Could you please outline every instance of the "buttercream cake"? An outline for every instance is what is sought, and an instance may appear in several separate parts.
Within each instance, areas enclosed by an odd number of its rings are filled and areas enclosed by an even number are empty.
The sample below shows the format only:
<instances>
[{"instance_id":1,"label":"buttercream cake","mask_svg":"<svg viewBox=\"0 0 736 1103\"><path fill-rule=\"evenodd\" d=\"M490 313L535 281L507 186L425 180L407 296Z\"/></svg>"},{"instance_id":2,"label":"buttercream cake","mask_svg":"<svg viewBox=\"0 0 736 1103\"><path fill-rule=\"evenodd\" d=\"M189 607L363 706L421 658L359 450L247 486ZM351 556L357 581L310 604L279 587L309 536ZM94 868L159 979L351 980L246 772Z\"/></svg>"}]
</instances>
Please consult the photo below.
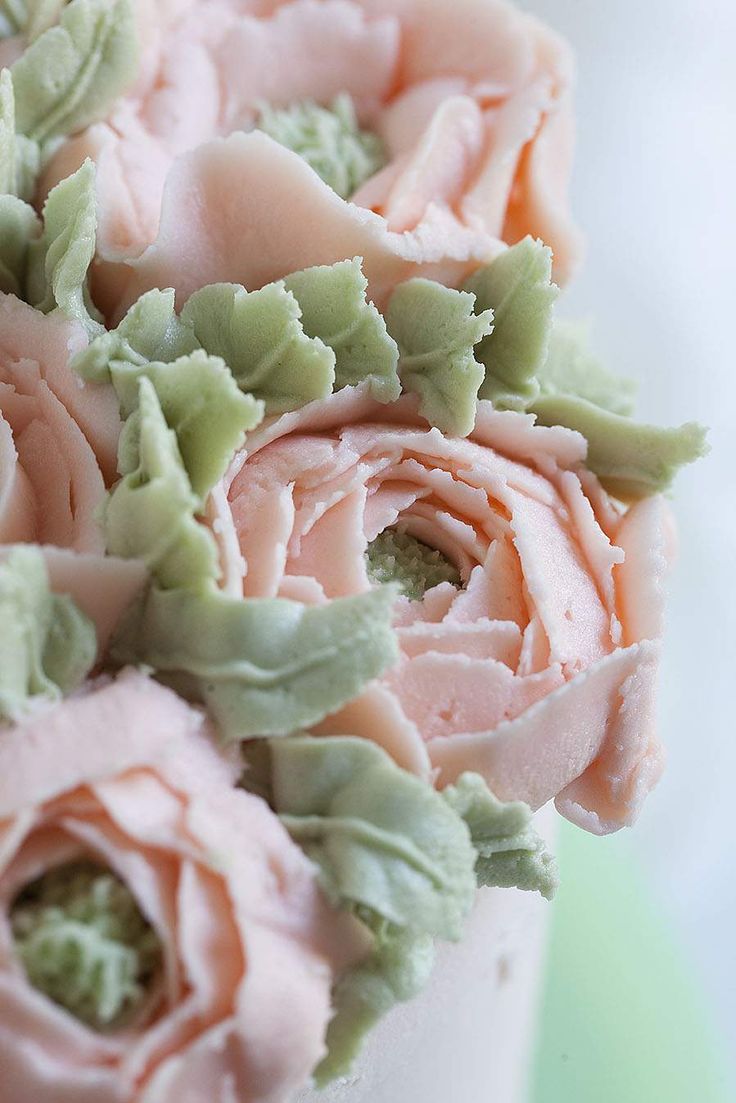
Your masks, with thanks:
<instances>
[{"instance_id":1,"label":"buttercream cake","mask_svg":"<svg viewBox=\"0 0 736 1103\"><path fill-rule=\"evenodd\" d=\"M673 529L665 498L679 469L705 451L701 426L665 428L636 420L632 385L598 364L584 328L558 318L556 301L580 261L581 241L567 203L574 128L572 54L551 28L502 0L28 0L0 8L0 1103L518 1103L526 1099L546 925L558 878L553 846L558 816L599 836L631 825L663 768L654 704Z\"/></svg>"}]
</instances>

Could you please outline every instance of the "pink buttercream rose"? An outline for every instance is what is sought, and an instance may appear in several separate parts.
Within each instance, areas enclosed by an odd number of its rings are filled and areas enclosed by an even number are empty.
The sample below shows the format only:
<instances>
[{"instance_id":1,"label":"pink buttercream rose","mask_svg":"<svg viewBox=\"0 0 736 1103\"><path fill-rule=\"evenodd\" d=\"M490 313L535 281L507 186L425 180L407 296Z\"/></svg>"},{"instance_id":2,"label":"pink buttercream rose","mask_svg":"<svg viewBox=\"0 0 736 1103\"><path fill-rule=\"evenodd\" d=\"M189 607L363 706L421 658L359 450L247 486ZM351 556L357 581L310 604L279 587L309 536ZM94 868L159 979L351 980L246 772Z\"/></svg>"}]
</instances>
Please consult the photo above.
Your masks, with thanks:
<instances>
[{"instance_id":1,"label":"pink buttercream rose","mask_svg":"<svg viewBox=\"0 0 736 1103\"><path fill-rule=\"evenodd\" d=\"M106 484L114 480L120 423L116 398L108 387L83 383L70 367L71 357L88 343L83 327L58 315L43 315L11 295L0 294L0 543L37 542L85 553L103 554L105 541L96 514L104 498Z\"/></svg>"},{"instance_id":2,"label":"pink buttercream rose","mask_svg":"<svg viewBox=\"0 0 736 1103\"><path fill-rule=\"evenodd\" d=\"M567 191L572 157L571 56L565 44L540 22L503 0L268 0L207 0L162 7L158 27L147 33L145 62L134 92L118 102L108 119L66 142L50 164L41 183L41 195L90 156L97 162L100 217L98 247L104 262L97 270L96 293L112 315L149 287L174 285L184 298L204 283L226 279L254 288L297 269L361 254L375 299L409 275L424 274L457 283L475 266L530 233L554 249L558 280L564 280L575 264L580 242L568 212ZM293 151L257 129L264 105L279 111L308 100L327 107L343 92L352 97L360 127L379 138L386 162L342 199ZM138 257L132 268L114 261ZM148 22L157 23L154 4Z\"/></svg>"},{"instance_id":3,"label":"pink buttercream rose","mask_svg":"<svg viewBox=\"0 0 736 1103\"><path fill-rule=\"evenodd\" d=\"M456 579L430 586L421 600L398 599L395 616L402 654L399 664L355 702L320 726L325 733L350 731L382 742L403 765L448 784L466 770L478 770L501 799L524 799L536 809L554 797L563 815L596 832L605 832L630 822L661 771L661 752L653 727L654 687L661 630L663 577L667 564L668 526L661 499L649 499L628 509L611 500L585 466L586 442L567 429L537 427L529 415L496 412L483 401L470 439L448 439L419 419L412 399L381 407L356 388L347 388L329 400L271 420L249 438L248 449L212 497L211 512L230 590L253 596L283 596L314 603L367 590L372 585L365 553L394 531L439 551Z\"/></svg>"},{"instance_id":4,"label":"pink buttercream rose","mask_svg":"<svg viewBox=\"0 0 736 1103\"><path fill-rule=\"evenodd\" d=\"M238 1098L239 1103L280 1103L304 1083L323 1054L334 973L364 952L351 920L331 910L318 888L314 870L263 801L232 787L238 765L225 759L208 739L202 716L170 692L138 673L127 672L0 733L0 1061L2 1103L197 1103ZM92 1029L31 985L16 950L10 923L23 893L52 871L85 860L110 871L130 893L159 942L158 970L134 1019L108 1032Z\"/></svg>"}]
</instances>

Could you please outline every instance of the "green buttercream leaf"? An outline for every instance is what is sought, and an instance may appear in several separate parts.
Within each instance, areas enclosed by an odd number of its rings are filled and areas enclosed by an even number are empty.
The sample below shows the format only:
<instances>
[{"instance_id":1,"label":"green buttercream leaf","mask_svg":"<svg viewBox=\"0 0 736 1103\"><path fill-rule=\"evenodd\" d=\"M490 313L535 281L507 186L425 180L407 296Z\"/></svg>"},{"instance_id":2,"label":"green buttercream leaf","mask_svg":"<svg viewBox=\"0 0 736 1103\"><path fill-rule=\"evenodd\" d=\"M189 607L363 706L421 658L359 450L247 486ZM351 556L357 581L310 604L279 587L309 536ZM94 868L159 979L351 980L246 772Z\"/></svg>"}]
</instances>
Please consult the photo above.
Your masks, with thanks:
<instances>
[{"instance_id":1,"label":"green buttercream leaf","mask_svg":"<svg viewBox=\"0 0 736 1103\"><path fill-rule=\"evenodd\" d=\"M0 38L23 34L27 41L31 42L56 22L67 0L0 0Z\"/></svg>"},{"instance_id":2,"label":"green buttercream leaf","mask_svg":"<svg viewBox=\"0 0 736 1103\"><path fill-rule=\"evenodd\" d=\"M478 394L485 376L485 368L475 360L473 348L493 331L493 312L489 309L478 315L474 314L475 296L465 292L458 292L433 281L417 278L399 285L390 301L386 318L389 331L397 340L400 351L400 375L403 389L420 395L420 413L432 424L448 435L466 436L474 429Z\"/></svg>"},{"instance_id":3,"label":"green buttercream leaf","mask_svg":"<svg viewBox=\"0 0 736 1103\"><path fill-rule=\"evenodd\" d=\"M43 556L39 550L30 546L18 546L0 565L0 718L14 720L40 699L57 700L80 684L94 664L97 644L94 626L67 595L58 596L51 592Z\"/></svg>"},{"instance_id":4,"label":"green buttercream leaf","mask_svg":"<svg viewBox=\"0 0 736 1103\"><path fill-rule=\"evenodd\" d=\"M382 143L376 133L360 129L352 99L346 92L335 98L330 107L324 107L312 101L305 101L283 108L263 105L257 126L276 141L300 155L334 191L344 199L348 199L362 184L382 168L386 162L386 154Z\"/></svg>"},{"instance_id":5,"label":"green buttercream leaf","mask_svg":"<svg viewBox=\"0 0 736 1103\"><path fill-rule=\"evenodd\" d=\"M152 383L167 425L175 432L179 450L192 489L201 502L225 473L235 451L242 443L246 432L256 427L263 418L263 404L239 390L230 371L223 361L200 350L169 363L153 362L138 367L122 361L112 361L110 365L111 378L120 402L122 417L130 419L138 407L140 380L144 377ZM129 474L137 465L136 448L130 447L132 430L126 424L119 451L119 469L121 474Z\"/></svg>"},{"instance_id":6,"label":"green buttercream leaf","mask_svg":"<svg viewBox=\"0 0 736 1103\"><path fill-rule=\"evenodd\" d=\"M419 994L429 980L436 955L432 937L417 935L385 923L378 923L375 930L376 950L365 962L344 974L338 981L333 991L334 1016L329 1025L326 1040L328 1053L314 1072L317 1087L322 1088L334 1080L348 1074L366 1036L383 1016L398 1003L410 1000Z\"/></svg>"},{"instance_id":7,"label":"green buttercream leaf","mask_svg":"<svg viewBox=\"0 0 736 1103\"><path fill-rule=\"evenodd\" d=\"M130 890L112 873L90 862L75 862L58 867L28 886L12 905L10 917L15 949L31 984L78 1019L98 1031L118 1029L130 1021L145 1004L152 983L162 964L161 947L156 935L143 916Z\"/></svg>"},{"instance_id":8,"label":"green buttercream leaf","mask_svg":"<svg viewBox=\"0 0 736 1103\"><path fill-rule=\"evenodd\" d=\"M15 295L20 298L24 297L30 245L40 236L42 226L32 207L13 195L0 195L0 291Z\"/></svg>"},{"instance_id":9,"label":"green buttercream leaf","mask_svg":"<svg viewBox=\"0 0 736 1103\"><path fill-rule=\"evenodd\" d=\"M358 695L368 682L380 676L398 658L398 647L391 626L394 590L386 588L312 607L281 599L232 599L218 591L204 592L151 590L129 617L113 648L114 657L122 663L140 660L166 675L181 691L206 703L228 741L273 735L285 735L314 724Z\"/></svg>"},{"instance_id":10,"label":"green buttercream leaf","mask_svg":"<svg viewBox=\"0 0 736 1103\"><path fill-rule=\"evenodd\" d=\"M96 224L95 171L93 163L88 160L71 176L62 181L50 192L43 209L44 228L40 238L31 242L28 253L26 299L33 306L47 314L57 308L68 317L81 322L92 337L101 331L101 316L92 303L87 286L87 274L95 252Z\"/></svg>"},{"instance_id":11,"label":"green buttercream leaf","mask_svg":"<svg viewBox=\"0 0 736 1103\"><path fill-rule=\"evenodd\" d=\"M631 380L617 376L605 370L591 353L588 346L588 327L577 323L557 320L552 331L547 360L539 375L540 391L541 395L574 395L616 414L627 416L634 414L636 384Z\"/></svg>"},{"instance_id":12,"label":"green buttercream leaf","mask_svg":"<svg viewBox=\"0 0 736 1103\"><path fill-rule=\"evenodd\" d=\"M528 237L503 253L490 264L477 271L465 285L465 290L476 295L478 310L494 310L494 331L483 340L475 353L486 369L485 379L480 389L480 398L491 400L496 407L523 410L538 392L537 376L546 361L553 320L553 307L559 291L552 281L552 251L539 241Z\"/></svg>"},{"instance_id":13,"label":"green buttercream leaf","mask_svg":"<svg viewBox=\"0 0 736 1103\"><path fill-rule=\"evenodd\" d=\"M15 100L11 75L9 69L3 69L0 73L0 195L13 195L30 202L33 195L36 177L40 168L40 150L37 143L16 133L15 118Z\"/></svg>"},{"instance_id":14,"label":"green buttercream leaf","mask_svg":"<svg viewBox=\"0 0 736 1103\"><path fill-rule=\"evenodd\" d=\"M496 798L479 775L465 772L454 785L443 790L443 796L453 809L467 823L477 855L476 872L479 886L513 887L540 892L546 899L551 899L558 885L558 873L555 859L548 851L543 840L532 826L532 814L529 806L521 802L503 803Z\"/></svg>"},{"instance_id":15,"label":"green buttercream leaf","mask_svg":"<svg viewBox=\"0 0 736 1103\"><path fill-rule=\"evenodd\" d=\"M142 296L129 310L116 329L102 334L76 356L72 366L83 378L98 382L113 382L111 363L116 361L126 365L143 366L153 361L169 363L195 351L199 346L191 330L180 321L175 310L175 293L172 289L166 290L153 289Z\"/></svg>"},{"instance_id":16,"label":"green buttercream leaf","mask_svg":"<svg viewBox=\"0 0 736 1103\"><path fill-rule=\"evenodd\" d=\"M112 490L105 507L104 520L107 548L109 554L143 560L162 587L208 585L219 576L217 547L211 533L194 518L201 502L192 487L184 465L175 432L168 427L153 383L146 377L139 379L139 408L126 424L124 448L128 462L137 454L137 466L123 477Z\"/></svg>"},{"instance_id":17,"label":"green buttercream leaf","mask_svg":"<svg viewBox=\"0 0 736 1103\"><path fill-rule=\"evenodd\" d=\"M321 869L323 883L330 897L344 907L361 908L403 929L447 939L458 939L475 896L475 854L466 824L433 787L398 767L381 747L365 739L335 737L323 738L299 737L271 742L273 804L290 833Z\"/></svg>"},{"instance_id":18,"label":"green buttercream leaf","mask_svg":"<svg viewBox=\"0 0 736 1103\"><path fill-rule=\"evenodd\" d=\"M370 542L366 551L366 566L370 581L376 584L397 583L406 597L414 601L422 599L428 590L444 582L460 587L461 577L457 567L442 553L407 533L392 529L387 529Z\"/></svg>"},{"instance_id":19,"label":"green buttercream leaf","mask_svg":"<svg viewBox=\"0 0 736 1103\"><path fill-rule=\"evenodd\" d=\"M270 414L297 408L313 400L327 397L331 392L335 377L335 355L322 341L307 336L300 321L301 311L295 297L279 282L250 293L237 284L211 284L192 295L182 311L181 321L193 331L198 343L212 355L220 356L228 365L241 389L264 401Z\"/></svg>"},{"instance_id":20,"label":"green buttercream leaf","mask_svg":"<svg viewBox=\"0 0 736 1103\"><path fill-rule=\"evenodd\" d=\"M666 428L639 423L599 407L584 399L569 395L540 395L530 408L540 424L548 426L559 425L579 431L588 441L587 465L599 478L609 492L625 500L641 498L667 490L681 467L707 454L706 431L697 423L688 423L678 428Z\"/></svg>"},{"instance_id":21,"label":"green buttercream leaf","mask_svg":"<svg viewBox=\"0 0 736 1103\"><path fill-rule=\"evenodd\" d=\"M38 37L11 67L17 102L17 125L20 132L37 141L66 136L106 116L116 99L135 78L137 67L137 44L134 9L130 0L74 0L62 12L59 24L51 27Z\"/></svg>"},{"instance_id":22,"label":"green buttercream leaf","mask_svg":"<svg viewBox=\"0 0 736 1103\"><path fill-rule=\"evenodd\" d=\"M362 270L361 257L327 266L314 267L292 274L284 280L285 287L294 294L302 311L302 326L309 336L320 340L335 353L335 389L368 381L373 397L382 403L394 402L400 395L400 385L397 372L398 347L387 331L386 323L377 309L366 297L368 282Z\"/></svg>"}]
</instances>

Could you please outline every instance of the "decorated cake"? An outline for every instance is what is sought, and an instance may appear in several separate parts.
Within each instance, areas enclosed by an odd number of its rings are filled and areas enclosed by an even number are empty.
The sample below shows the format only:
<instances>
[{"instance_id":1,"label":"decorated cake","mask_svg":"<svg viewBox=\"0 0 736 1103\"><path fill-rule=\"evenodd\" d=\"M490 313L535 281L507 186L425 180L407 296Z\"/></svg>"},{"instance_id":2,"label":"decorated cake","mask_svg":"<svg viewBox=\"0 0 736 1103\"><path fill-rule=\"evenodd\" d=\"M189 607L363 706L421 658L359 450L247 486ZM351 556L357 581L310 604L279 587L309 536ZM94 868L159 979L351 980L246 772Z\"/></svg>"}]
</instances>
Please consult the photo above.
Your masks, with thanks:
<instances>
[{"instance_id":1,"label":"decorated cake","mask_svg":"<svg viewBox=\"0 0 736 1103\"><path fill-rule=\"evenodd\" d=\"M665 498L677 472L706 449L700 426L659 427L635 419L633 385L597 362L584 327L558 317L557 302L582 253L567 199L573 146L572 61L567 44L542 23L503 0L0 0L0 1103L523 1103L549 905L556 888L555 819L601 836L632 824L663 767L654 714L665 588L675 538Z\"/></svg>"}]
</instances>

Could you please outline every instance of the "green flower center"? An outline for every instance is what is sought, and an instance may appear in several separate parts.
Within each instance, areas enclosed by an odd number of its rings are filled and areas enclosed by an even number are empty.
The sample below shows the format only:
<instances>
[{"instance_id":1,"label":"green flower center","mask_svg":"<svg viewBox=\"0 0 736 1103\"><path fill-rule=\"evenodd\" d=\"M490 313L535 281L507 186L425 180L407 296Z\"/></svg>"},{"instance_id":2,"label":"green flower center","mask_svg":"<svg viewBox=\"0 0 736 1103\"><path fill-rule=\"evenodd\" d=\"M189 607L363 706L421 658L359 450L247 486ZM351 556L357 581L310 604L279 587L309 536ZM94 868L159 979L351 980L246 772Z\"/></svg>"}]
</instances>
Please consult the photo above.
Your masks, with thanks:
<instances>
[{"instance_id":1,"label":"green flower center","mask_svg":"<svg viewBox=\"0 0 736 1103\"><path fill-rule=\"evenodd\" d=\"M405 596L411 600L420 600L428 590L446 581L459 588L462 584L460 573L455 565L440 552L407 533L388 528L369 544L366 553L366 560L369 579L376 584L394 582L399 584Z\"/></svg>"},{"instance_id":2,"label":"green flower center","mask_svg":"<svg viewBox=\"0 0 736 1103\"><path fill-rule=\"evenodd\" d=\"M98 1032L115 1030L129 1022L143 1006L161 964L161 946L155 933L142 914L132 893L114 874L90 861L69 863L54 869L25 888L12 905L11 922L16 951L31 985Z\"/></svg>"},{"instance_id":3,"label":"green flower center","mask_svg":"<svg viewBox=\"0 0 736 1103\"><path fill-rule=\"evenodd\" d=\"M257 126L276 141L300 155L337 194L346 200L368 179L384 166L386 159L383 143L375 133L360 129L352 99L346 92L337 97L329 108L310 101L302 101L284 109L263 106Z\"/></svg>"}]
</instances>

